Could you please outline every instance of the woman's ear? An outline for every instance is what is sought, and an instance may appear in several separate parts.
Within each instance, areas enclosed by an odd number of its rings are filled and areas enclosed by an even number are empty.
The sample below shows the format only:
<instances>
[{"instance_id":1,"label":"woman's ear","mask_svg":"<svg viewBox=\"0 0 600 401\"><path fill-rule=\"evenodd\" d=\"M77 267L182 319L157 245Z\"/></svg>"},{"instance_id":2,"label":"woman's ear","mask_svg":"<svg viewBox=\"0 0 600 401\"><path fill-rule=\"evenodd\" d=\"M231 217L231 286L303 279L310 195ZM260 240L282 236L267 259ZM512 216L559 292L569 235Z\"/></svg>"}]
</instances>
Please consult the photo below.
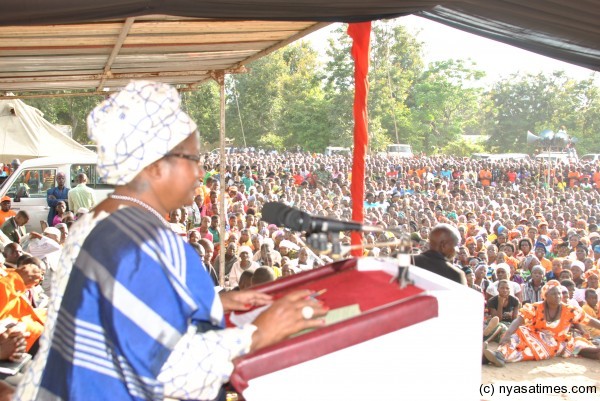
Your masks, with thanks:
<instances>
[{"instance_id":1,"label":"woman's ear","mask_svg":"<svg viewBox=\"0 0 600 401\"><path fill-rule=\"evenodd\" d=\"M169 177L168 173L171 165L168 161L164 159L160 159L146 167L146 171L151 179L158 180L165 177Z\"/></svg>"}]
</instances>

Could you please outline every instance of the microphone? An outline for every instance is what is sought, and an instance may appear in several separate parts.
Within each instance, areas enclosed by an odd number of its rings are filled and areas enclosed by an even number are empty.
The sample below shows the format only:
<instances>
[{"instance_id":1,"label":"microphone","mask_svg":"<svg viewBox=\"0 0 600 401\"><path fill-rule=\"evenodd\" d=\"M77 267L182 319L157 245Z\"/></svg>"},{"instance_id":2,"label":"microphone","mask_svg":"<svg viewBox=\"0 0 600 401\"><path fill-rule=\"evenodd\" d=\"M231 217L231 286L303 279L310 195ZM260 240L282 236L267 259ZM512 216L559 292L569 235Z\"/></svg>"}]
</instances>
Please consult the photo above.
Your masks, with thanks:
<instances>
[{"instance_id":1,"label":"microphone","mask_svg":"<svg viewBox=\"0 0 600 401\"><path fill-rule=\"evenodd\" d=\"M262 209L262 220L275 225L285 227L295 231L304 231L308 234L319 233L342 232L342 231L385 232L381 227L365 225L352 221L346 222L317 216L313 216L298 209L276 202L266 202Z\"/></svg>"}]
</instances>

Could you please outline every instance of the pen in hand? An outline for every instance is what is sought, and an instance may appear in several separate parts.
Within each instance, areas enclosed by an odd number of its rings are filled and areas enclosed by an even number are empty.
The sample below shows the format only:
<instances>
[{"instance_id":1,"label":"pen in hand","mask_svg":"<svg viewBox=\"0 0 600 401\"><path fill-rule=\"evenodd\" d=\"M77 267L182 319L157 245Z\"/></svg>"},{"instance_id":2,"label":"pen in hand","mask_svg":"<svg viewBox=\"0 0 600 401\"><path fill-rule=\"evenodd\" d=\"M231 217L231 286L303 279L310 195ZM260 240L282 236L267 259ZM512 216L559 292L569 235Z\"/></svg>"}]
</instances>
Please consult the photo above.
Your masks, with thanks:
<instances>
[{"instance_id":1,"label":"pen in hand","mask_svg":"<svg viewBox=\"0 0 600 401\"><path fill-rule=\"evenodd\" d=\"M314 292L309 295L309 298L315 299L319 296L323 294L328 290L326 289L322 289L318 291L316 291Z\"/></svg>"}]
</instances>

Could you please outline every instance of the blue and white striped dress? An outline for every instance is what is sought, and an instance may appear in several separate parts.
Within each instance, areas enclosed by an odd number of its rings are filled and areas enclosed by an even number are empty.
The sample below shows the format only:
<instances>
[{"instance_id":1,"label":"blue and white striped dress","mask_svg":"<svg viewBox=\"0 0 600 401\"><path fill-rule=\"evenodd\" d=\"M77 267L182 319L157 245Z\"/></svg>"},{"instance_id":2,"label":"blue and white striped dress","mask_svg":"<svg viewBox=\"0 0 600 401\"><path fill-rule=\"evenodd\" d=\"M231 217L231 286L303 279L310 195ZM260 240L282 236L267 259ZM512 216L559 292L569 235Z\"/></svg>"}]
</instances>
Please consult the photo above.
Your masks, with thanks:
<instances>
[{"instance_id":1,"label":"blue and white striped dress","mask_svg":"<svg viewBox=\"0 0 600 401\"><path fill-rule=\"evenodd\" d=\"M113 213L98 223L87 237L75 261L55 324L54 332L37 398L41 400L163 400L167 383L157 380L161 370L182 338L195 323L218 329L222 326L222 306L214 290L212 282L195 251L173 232L161 224L153 215L139 208L125 207ZM245 345L232 351L234 357L247 350ZM222 335L213 340L218 344ZM232 333L229 337L234 337L240 333Z\"/></svg>"}]
</instances>

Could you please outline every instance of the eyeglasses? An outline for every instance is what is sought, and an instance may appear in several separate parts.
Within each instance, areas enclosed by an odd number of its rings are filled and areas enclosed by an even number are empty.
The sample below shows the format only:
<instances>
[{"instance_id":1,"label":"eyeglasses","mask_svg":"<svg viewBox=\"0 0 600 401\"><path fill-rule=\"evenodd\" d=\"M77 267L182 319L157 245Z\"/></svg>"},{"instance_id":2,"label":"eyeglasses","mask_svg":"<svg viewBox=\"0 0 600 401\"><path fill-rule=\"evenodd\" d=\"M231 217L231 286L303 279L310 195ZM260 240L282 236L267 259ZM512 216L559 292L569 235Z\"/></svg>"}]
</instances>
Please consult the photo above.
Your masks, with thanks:
<instances>
[{"instance_id":1,"label":"eyeglasses","mask_svg":"<svg viewBox=\"0 0 600 401\"><path fill-rule=\"evenodd\" d=\"M166 157L174 157L181 158L192 161L196 163L200 164L202 160L202 156L193 155L178 153L170 153L163 156Z\"/></svg>"}]
</instances>

